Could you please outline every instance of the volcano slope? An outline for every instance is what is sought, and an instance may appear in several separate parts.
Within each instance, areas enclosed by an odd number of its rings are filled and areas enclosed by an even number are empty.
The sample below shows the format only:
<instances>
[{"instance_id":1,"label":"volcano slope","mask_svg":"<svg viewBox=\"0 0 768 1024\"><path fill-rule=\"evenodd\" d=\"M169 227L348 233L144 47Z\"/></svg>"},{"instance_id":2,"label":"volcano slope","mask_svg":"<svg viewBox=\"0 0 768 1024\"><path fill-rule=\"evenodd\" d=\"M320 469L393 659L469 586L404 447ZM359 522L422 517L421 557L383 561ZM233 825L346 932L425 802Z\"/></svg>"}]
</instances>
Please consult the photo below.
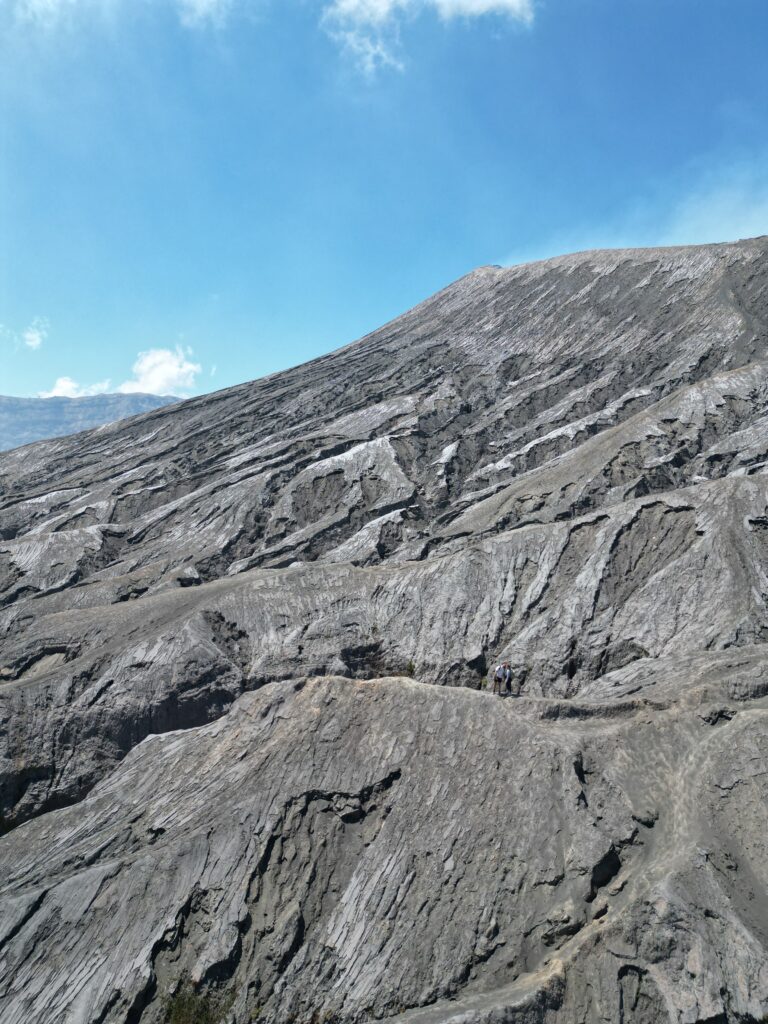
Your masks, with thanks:
<instances>
[{"instance_id":1,"label":"volcano slope","mask_svg":"<svg viewBox=\"0 0 768 1024\"><path fill-rule=\"evenodd\" d=\"M348 1024L381 1019L406 1024L613 1024L755 1024L768 1009L768 238L727 245L585 253L521 267L480 269L357 344L294 370L69 438L36 444L0 456L0 1015L6 1024L161 1024L174 1014L235 1024ZM499 700L480 685L502 655L513 663L515 699Z\"/></svg>"}]
</instances>

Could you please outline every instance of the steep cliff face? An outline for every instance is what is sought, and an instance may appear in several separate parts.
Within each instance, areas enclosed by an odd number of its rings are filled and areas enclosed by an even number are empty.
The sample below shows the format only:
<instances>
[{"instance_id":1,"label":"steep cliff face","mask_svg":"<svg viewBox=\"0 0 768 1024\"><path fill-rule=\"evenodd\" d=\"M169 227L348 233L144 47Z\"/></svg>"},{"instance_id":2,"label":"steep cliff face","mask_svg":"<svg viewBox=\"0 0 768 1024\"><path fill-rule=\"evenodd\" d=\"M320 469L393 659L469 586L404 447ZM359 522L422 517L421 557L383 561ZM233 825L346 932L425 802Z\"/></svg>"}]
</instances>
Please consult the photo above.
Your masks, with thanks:
<instances>
[{"instance_id":1,"label":"steep cliff face","mask_svg":"<svg viewBox=\"0 0 768 1024\"><path fill-rule=\"evenodd\" d=\"M173 397L136 393L132 394L110 394L72 398L61 397L49 398L27 398L0 396L0 451L7 450L43 439L53 438L82 431L171 404L177 400Z\"/></svg>"},{"instance_id":2,"label":"steep cliff face","mask_svg":"<svg viewBox=\"0 0 768 1024\"><path fill-rule=\"evenodd\" d=\"M175 993L190 985L227 1022L496 1021L750 1022L768 1012L768 908L764 777L768 776L768 239L730 245L580 254L519 268L478 270L359 343L292 371L94 431L0 455L0 808L7 833L0 842L0 1006L3 1022L161 1022ZM478 687L502 655L512 662L516 699L501 701Z\"/></svg>"}]
</instances>

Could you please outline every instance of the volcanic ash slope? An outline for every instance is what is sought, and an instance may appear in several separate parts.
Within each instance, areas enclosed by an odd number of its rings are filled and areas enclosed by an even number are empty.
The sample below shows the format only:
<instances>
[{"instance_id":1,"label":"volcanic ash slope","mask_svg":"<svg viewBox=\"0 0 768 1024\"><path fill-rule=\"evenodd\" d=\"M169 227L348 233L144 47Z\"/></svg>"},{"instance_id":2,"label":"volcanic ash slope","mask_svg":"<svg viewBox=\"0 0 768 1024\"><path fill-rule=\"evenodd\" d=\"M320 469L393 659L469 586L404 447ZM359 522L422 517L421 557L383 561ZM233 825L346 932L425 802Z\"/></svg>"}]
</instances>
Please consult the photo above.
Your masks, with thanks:
<instances>
[{"instance_id":1,"label":"volcanic ash slope","mask_svg":"<svg viewBox=\"0 0 768 1024\"><path fill-rule=\"evenodd\" d=\"M756 1024L768 1008L768 238L729 245L587 253L511 269L482 268L355 345L294 370L86 433L0 454L0 1019L6 1024L161 1024L183 998L227 1024L349 1024L378 1019L417 1024L663 1024ZM501 701L479 686L500 656L512 661L516 697Z\"/></svg>"}]
</instances>

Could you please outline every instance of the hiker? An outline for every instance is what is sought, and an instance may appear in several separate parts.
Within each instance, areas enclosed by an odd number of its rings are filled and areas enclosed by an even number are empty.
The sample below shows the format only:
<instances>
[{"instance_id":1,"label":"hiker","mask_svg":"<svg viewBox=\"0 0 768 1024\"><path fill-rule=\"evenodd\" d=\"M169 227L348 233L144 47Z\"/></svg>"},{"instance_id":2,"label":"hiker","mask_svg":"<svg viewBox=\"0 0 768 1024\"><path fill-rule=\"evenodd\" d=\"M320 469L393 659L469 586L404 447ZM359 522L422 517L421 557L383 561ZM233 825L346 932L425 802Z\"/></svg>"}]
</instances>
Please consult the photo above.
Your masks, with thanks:
<instances>
[{"instance_id":1,"label":"hiker","mask_svg":"<svg viewBox=\"0 0 768 1024\"><path fill-rule=\"evenodd\" d=\"M492 694L499 694L501 697L501 685L504 680L504 675L505 671L504 667L504 663L499 663L494 670L493 681Z\"/></svg>"},{"instance_id":2,"label":"hiker","mask_svg":"<svg viewBox=\"0 0 768 1024\"><path fill-rule=\"evenodd\" d=\"M505 686L504 695L507 696L512 696L512 671L510 662L504 662L503 681Z\"/></svg>"}]
</instances>

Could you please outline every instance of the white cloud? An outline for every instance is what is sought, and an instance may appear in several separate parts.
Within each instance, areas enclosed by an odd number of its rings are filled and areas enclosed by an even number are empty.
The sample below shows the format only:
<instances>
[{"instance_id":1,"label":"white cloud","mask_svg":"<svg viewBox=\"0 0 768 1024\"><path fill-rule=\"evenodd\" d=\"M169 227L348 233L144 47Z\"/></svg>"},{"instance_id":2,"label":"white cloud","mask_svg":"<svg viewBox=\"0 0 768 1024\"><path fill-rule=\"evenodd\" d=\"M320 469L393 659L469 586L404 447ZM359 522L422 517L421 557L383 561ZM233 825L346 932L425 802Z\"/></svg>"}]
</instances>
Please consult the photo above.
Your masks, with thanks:
<instances>
[{"instance_id":1,"label":"white cloud","mask_svg":"<svg viewBox=\"0 0 768 1024\"><path fill-rule=\"evenodd\" d=\"M162 395L181 395L186 391L194 387L196 376L201 373L201 366L190 361L188 357L192 354L190 349L183 350L178 345L175 350L167 349L152 349L139 353L133 368L134 378L121 384L117 390L122 393L134 393L141 392Z\"/></svg>"},{"instance_id":2,"label":"white cloud","mask_svg":"<svg viewBox=\"0 0 768 1024\"><path fill-rule=\"evenodd\" d=\"M533 0L333 0L325 5L328 16L363 25L381 25L401 13L416 13L420 10L434 9L442 18L449 19L455 17L471 17L491 14L506 15L527 22L531 21L533 16Z\"/></svg>"},{"instance_id":3,"label":"white cloud","mask_svg":"<svg viewBox=\"0 0 768 1024\"><path fill-rule=\"evenodd\" d=\"M21 338L25 346L33 350L39 349L48 336L48 330L49 326L48 321L43 318L35 318L28 328L22 332Z\"/></svg>"},{"instance_id":4,"label":"white cloud","mask_svg":"<svg viewBox=\"0 0 768 1024\"><path fill-rule=\"evenodd\" d=\"M110 381L106 380L90 386L81 386L70 377L65 376L57 379L53 387L50 391L39 392L38 397L45 398L63 397L68 398L77 398L91 396L108 392L110 387Z\"/></svg>"},{"instance_id":5,"label":"white cloud","mask_svg":"<svg viewBox=\"0 0 768 1024\"><path fill-rule=\"evenodd\" d=\"M322 26L363 71L370 72L385 66L403 68L396 55L399 43L399 29L403 20L430 12L445 21L494 15L527 24L532 22L536 0L314 0ZM90 19L99 13L103 15L135 5L136 0L0 0L0 15L5 11L18 21L51 29L77 15ZM190 29L224 25L229 16L237 12L246 13L265 6L270 0L144 0L147 6L164 4L175 10L182 25ZM270 1L277 7L278 0Z\"/></svg>"},{"instance_id":6,"label":"white cloud","mask_svg":"<svg viewBox=\"0 0 768 1024\"><path fill-rule=\"evenodd\" d=\"M323 22L327 30L352 57L363 71L370 73L383 66L402 67L395 55L401 19L432 10L443 20L493 15L505 17L527 24L533 21L534 0L330 0L324 7Z\"/></svg>"},{"instance_id":7,"label":"white cloud","mask_svg":"<svg viewBox=\"0 0 768 1024\"><path fill-rule=\"evenodd\" d=\"M190 361L191 350L174 349L152 349L139 353L133 366L134 377L115 388L110 387L112 382L108 379L89 385L82 385L69 376L59 377L49 391L39 392L38 397L45 398L61 397L78 398L107 393L111 390L126 394L137 393L184 396L185 392L194 387L196 376L202 372L201 366Z\"/></svg>"}]
</instances>

